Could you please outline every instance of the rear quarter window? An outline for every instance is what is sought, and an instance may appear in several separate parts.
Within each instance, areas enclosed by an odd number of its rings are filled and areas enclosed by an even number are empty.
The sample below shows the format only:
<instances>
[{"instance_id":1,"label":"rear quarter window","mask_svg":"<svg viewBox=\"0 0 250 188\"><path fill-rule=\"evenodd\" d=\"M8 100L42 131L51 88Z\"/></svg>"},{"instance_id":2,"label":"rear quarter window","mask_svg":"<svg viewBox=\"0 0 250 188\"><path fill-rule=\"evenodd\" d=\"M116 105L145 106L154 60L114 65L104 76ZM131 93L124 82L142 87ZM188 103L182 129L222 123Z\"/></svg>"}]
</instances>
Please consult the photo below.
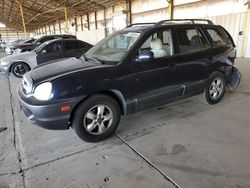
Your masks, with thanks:
<instances>
[{"instance_id":1,"label":"rear quarter window","mask_svg":"<svg viewBox=\"0 0 250 188\"><path fill-rule=\"evenodd\" d=\"M206 30L212 41L213 45L213 46L218 47L220 46L231 45L231 43L227 36L222 32L218 29L212 28L207 28Z\"/></svg>"}]
</instances>

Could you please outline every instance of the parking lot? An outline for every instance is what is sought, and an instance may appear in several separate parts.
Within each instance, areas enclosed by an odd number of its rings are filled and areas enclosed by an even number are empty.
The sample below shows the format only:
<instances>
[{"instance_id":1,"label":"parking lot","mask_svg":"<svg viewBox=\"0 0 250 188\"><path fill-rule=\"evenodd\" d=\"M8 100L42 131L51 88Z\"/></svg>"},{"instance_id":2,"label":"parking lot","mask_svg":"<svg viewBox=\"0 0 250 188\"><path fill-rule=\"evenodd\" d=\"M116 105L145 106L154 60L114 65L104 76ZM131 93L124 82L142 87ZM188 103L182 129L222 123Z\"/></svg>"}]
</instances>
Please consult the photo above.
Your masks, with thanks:
<instances>
[{"instance_id":1,"label":"parking lot","mask_svg":"<svg viewBox=\"0 0 250 188\"><path fill-rule=\"evenodd\" d=\"M105 141L93 144L84 142L74 135L73 130L63 131L51 131L32 125L24 116L20 110L16 92L21 79L0 75L1 95L0 107L1 111L0 138L0 187L84 187L88 188L123 187L132 188L136 187L161 188L183 187L192 188L208 188L221 187L246 188L250 187L250 138L250 123L249 119L250 109L250 85L248 81L250 77L250 59L238 59L236 65L243 74L242 82L237 91L233 93L227 92L222 102L213 106L205 104L201 95L138 113L122 118L121 123L114 136Z\"/></svg>"}]
</instances>

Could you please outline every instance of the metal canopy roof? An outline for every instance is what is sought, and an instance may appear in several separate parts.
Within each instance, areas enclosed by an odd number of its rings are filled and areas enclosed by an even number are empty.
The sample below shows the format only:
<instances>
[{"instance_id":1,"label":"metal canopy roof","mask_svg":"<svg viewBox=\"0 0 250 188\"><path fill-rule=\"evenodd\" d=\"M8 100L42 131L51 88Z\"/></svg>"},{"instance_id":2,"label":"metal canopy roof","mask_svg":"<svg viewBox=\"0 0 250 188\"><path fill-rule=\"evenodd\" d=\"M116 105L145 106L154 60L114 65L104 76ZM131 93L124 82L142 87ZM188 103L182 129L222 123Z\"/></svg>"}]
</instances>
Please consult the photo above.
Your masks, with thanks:
<instances>
[{"instance_id":1,"label":"metal canopy roof","mask_svg":"<svg viewBox=\"0 0 250 188\"><path fill-rule=\"evenodd\" d=\"M4 0L0 0L0 22L4 23L8 27L12 27L17 29L22 30L22 19L20 14L20 10L19 1L23 8L24 16L27 30L30 31L39 27L47 25L55 22L58 20L64 20L64 6L66 5L69 18L75 15L82 15L102 9L107 8L127 1L121 0L65 0L67 1L61 0Z\"/></svg>"}]
</instances>

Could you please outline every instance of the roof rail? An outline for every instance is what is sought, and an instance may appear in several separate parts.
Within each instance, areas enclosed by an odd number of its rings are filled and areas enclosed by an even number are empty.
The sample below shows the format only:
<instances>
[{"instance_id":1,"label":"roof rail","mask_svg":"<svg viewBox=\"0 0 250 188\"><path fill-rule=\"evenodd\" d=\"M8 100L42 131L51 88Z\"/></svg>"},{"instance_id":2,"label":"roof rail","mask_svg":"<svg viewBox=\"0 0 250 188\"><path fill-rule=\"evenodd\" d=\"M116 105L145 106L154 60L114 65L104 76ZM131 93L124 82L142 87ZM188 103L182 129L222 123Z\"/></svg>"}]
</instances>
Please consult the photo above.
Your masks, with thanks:
<instances>
[{"instance_id":1,"label":"roof rail","mask_svg":"<svg viewBox=\"0 0 250 188\"><path fill-rule=\"evenodd\" d=\"M206 22L210 25L214 25L214 24L211 20L203 19L173 19L171 20L164 20L159 22L154 25L157 26L158 26L168 22L183 22L188 21L192 23L193 24L195 24L195 22Z\"/></svg>"},{"instance_id":2,"label":"roof rail","mask_svg":"<svg viewBox=\"0 0 250 188\"><path fill-rule=\"evenodd\" d=\"M150 25L154 25L158 23L152 23L154 22L150 23L138 23L132 24L126 27L127 28L135 26L139 26Z\"/></svg>"}]
</instances>

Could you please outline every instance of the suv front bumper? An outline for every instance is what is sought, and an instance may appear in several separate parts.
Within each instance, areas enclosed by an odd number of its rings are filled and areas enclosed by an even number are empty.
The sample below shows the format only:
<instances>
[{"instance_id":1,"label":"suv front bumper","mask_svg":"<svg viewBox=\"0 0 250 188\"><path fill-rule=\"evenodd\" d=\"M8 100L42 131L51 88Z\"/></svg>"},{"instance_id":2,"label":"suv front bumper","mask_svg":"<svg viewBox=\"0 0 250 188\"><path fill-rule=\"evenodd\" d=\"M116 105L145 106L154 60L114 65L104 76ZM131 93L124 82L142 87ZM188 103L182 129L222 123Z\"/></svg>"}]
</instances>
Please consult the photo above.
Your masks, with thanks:
<instances>
[{"instance_id":1,"label":"suv front bumper","mask_svg":"<svg viewBox=\"0 0 250 188\"><path fill-rule=\"evenodd\" d=\"M30 104L28 103L29 99L25 97L19 86L18 93L20 106L26 117L34 124L47 129L56 130L61 130L68 129L70 126L69 122L72 111L77 104L82 100L80 99L72 99L62 100L49 104L42 104L36 105ZM64 106L70 106L70 110L62 113L61 108Z\"/></svg>"}]
</instances>

